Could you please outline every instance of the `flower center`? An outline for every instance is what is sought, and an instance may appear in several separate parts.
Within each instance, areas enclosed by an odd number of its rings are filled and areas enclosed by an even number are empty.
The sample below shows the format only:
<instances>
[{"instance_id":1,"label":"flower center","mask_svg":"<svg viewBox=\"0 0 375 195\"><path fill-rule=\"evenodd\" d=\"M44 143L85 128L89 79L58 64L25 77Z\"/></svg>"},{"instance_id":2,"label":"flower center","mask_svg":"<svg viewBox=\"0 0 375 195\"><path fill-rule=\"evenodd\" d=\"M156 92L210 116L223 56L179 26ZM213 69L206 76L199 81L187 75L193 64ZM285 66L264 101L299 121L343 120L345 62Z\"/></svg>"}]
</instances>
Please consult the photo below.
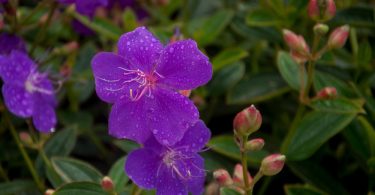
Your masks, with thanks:
<instances>
[{"instance_id":1,"label":"flower center","mask_svg":"<svg viewBox=\"0 0 375 195\"><path fill-rule=\"evenodd\" d=\"M38 92L41 93L49 95L52 95L53 93L53 91L46 89L42 87L38 86L42 80L46 78L46 74L42 73L42 74L35 71L31 71L25 82L25 89L30 93Z\"/></svg>"},{"instance_id":2,"label":"flower center","mask_svg":"<svg viewBox=\"0 0 375 195\"><path fill-rule=\"evenodd\" d=\"M186 180L190 179L192 176L192 174L190 168L196 166L189 163L194 163L190 161L191 157L181 151L174 149L168 149L164 154L163 152L163 157L162 161L165 166L171 171L173 177L177 177L181 179Z\"/></svg>"}]
</instances>

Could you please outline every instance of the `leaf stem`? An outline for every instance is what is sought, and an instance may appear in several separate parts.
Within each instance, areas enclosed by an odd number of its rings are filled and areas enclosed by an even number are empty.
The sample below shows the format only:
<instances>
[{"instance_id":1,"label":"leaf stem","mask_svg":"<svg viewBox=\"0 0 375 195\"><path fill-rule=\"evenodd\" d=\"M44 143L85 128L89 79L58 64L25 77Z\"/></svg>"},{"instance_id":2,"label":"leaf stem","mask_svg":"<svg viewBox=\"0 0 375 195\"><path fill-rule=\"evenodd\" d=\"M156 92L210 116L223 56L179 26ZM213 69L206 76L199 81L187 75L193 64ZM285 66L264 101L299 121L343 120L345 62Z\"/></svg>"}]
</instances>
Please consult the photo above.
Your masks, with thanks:
<instances>
[{"instance_id":1,"label":"leaf stem","mask_svg":"<svg viewBox=\"0 0 375 195\"><path fill-rule=\"evenodd\" d=\"M245 190L245 194L249 194L251 193L250 184L247 172L248 172L247 167L247 157L245 147L246 141L248 138L247 136L243 136L241 142L241 149L240 147L241 158L243 174Z\"/></svg>"},{"instance_id":2,"label":"leaf stem","mask_svg":"<svg viewBox=\"0 0 375 195\"><path fill-rule=\"evenodd\" d=\"M8 111L5 111L4 116L7 122L12 135L22 155L31 174L36 184L40 191L44 191L45 190L45 186L44 185L39 178L39 177L34 167L33 168L33 164L25 149L23 145L19 139L18 135L11 121L7 112Z\"/></svg>"}]
</instances>

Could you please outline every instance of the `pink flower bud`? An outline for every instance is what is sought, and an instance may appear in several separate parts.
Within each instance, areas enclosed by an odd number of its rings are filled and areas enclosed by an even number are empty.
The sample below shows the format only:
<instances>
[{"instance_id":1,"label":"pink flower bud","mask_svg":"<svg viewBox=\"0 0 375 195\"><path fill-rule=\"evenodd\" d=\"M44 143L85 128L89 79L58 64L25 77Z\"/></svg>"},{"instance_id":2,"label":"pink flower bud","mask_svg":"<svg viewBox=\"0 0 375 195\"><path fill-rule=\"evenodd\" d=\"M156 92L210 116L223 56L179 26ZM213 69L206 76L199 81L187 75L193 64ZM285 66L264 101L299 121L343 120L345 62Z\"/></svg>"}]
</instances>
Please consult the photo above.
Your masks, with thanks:
<instances>
[{"instance_id":1,"label":"pink flower bud","mask_svg":"<svg viewBox=\"0 0 375 195\"><path fill-rule=\"evenodd\" d=\"M114 187L114 186L113 182L111 178L107 176L105 176L101 181L101 187L106 191L113 191Z\"/></svg>"},{"instance_id":2,"label":"pink flower bud","mask_svg":"<svg viewBox=\"0 0 375 195\"><path fill-rule=\"evenodd\" d=\"M33 141L29 133L24 131L23 131L19 133L19 137L20 139L23 143L28 145L33 144Z\"/></svg>"},{"instance_id":3,"label":"pink flower bud","mask_svg":"<svg viewBox=\"0 0 375 195\"><path fill-rule=\"evenodd\" d=\"M326 87L324 88L318 92L316 97L319 99L333 99L337 97L337 91L335 87Z\"/></svg>"},{"instance_id":4,"label":"pink flower bud","mask_svg":"<svg viewBox=\"0 0 375 195\"><path fill-rule=\"evenodd\" d=\"M331 19L335 16L336 10L336 8L334 0L310 0L308 7L308 13L310 17L314 20L319 21L326 21Z\"/></svg>"},{"instance_id":5,"label":"pink flower bud","mask_svg":"<svg viewBox=\"0 0 375 195\"><path fill-rule=\"evenodd\" d=\"M191 94L191 90L181 90L178 92L186 97L189 97Z\"/></svg>"},{"instance_id":6,"label":"pink flower bud","mask_svg":"<svg viewBox=\"0 0 375 195\"><path fill-rule=\"evenodd\" d=\"M275 175L281 171L285 163L286 156L279 154L272 154L263 159L260 169L261 173L267 176L271 176Z\"/></svg>"},{"instance_id":7,"label":"pink flower bud","mask_svg":"<svg viewBox=\"0 0 375 195\"><path fill-rule=\"evenodd\" d=\"M242 136L247 136L256 131L260 128L262 121L262 117L260 113L255 107L256 106L252 105L251 106L245 109L238 113L234 119L233 124L234 130L237 135Z\"/></svg>"},{"instance_id":8,"label":"pink flower bud","mask_svg":"<svg viewBox=\"0 0 375 195\"><path fill-rule=\"evenodd\" d=\"M245 149L248 151L258 151L262 149L265 143L263 139L259 138L255 139L253 139L247 142L245 146Z\"/></svg>"},{"instance_id":9,"label":"pink flower bud","mask_svg":"<svg viewBox=\"0 0 375 195\"><path fill-rule=\"evenodd\" d=\"M233 181L227 170L221 169L217 169L219 170L214 171L213 176L216 182L221 186L228 186L233 184Z\"/></svg>"},{"instance_id":10,"label":"pink flower bud","mask_svg":"<svg viewBox=\"0 0 375 195\"><path fill-rule=\"evenodd\" d=\"M238 185L242 186L244 185L243 168L241 164L236 164L233 175L233 179L234 183L238 184ZM247 174L249 183L251 183L253 179L248 171Z\"/></svg>"},{"instance_id":11,"label":"pink flower bud","mask_svg":"<svg viewBox=\"0 0 375 195\"><path fill-rule=\"evenodd\" d=\"M306 43L305 39L300 35L298 35L291 31L286 29L284 29L283 32L285 42L289 47L290 49L302 54L306 54L310 52L310 50Z\"/></svg>"},{"instance_id":12,"label":"pink flower bud","mask_svg":"<svg viewBox=\"0 0 375 195\"><path fill-rule=\"evenodd\" d=\"M299 64L303 64L307 62L308 61L308 57L304 55L302 55L299 53L293 50L291 50L290 52L290 56L294 59L293 60Z\"/></svg>"},{"instance_id":13,"label":"pink flower bud","mask_svg":"<svg viewBox=\"0 0 375 195\"><path fill-rule=\"evenodd\" d=\"M52 189L47 189L44 194L45 195L54 195L52 194L56 191Z\"/></svg>"},{"instance_id":14,"label":"pink flower bud","mask_svg":"<svg viewBox=\"0 0 375 195\"><path fill-rule=\"evenodd\" d=\"M344 25L344 26L339 27L334 30L331 34L328 40L328 46L331 50L332 49L342 48L345 44L348 38L349 34L350 27L348 25Z\"/></svg>"}]
</instances>

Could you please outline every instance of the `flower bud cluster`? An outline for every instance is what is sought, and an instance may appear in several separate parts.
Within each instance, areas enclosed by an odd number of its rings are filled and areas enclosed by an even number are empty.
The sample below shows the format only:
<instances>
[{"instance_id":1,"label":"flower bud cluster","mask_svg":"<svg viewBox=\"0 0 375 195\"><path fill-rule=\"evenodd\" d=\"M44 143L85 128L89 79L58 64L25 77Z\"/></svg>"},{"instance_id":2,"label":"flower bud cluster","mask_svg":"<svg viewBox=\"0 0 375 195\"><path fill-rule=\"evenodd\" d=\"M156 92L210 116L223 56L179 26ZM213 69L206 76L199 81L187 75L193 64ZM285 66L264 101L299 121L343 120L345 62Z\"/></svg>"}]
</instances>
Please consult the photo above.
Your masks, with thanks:
<instances>
[{"instance_id":1,"label":"flower bud cluster","mask_svg":"<svg viewBox=\"0 0 375 195\"><path fill-rule=\"evenodd\" d=\"M310 0L308 7L308 13L311 19L315 20L316 21L327 21L331 19L335 16L336 12L336 8L334 0Z\"/></svg>"},{"instance_id":2,"label":"flower bud cluster","mask_svg":"<svg viewBox=\"0 0 375 195\"><path fill-rule=\"evenodd\" d=\"M298 63L304 63L309 59L310 55L310 49L302 35L298 35L291 31L284 28L283 33L284 40L290 49L290 54L294 60Z\"/></svg>"},{"instance_id":3,"label":"flower bud cluster","mask_svg":"<svg viewBox=\"0 0 375 195\"><path fill-rule=\"evenodd\" d=\"M254 105L249 106L251 107L246 108L237 114L234 119L233 123L234 131L237 136L248 136L252 133L256 132L260 127L262 122L262 117L260 113L255 107Z\"/></svg>"}]
</instances>

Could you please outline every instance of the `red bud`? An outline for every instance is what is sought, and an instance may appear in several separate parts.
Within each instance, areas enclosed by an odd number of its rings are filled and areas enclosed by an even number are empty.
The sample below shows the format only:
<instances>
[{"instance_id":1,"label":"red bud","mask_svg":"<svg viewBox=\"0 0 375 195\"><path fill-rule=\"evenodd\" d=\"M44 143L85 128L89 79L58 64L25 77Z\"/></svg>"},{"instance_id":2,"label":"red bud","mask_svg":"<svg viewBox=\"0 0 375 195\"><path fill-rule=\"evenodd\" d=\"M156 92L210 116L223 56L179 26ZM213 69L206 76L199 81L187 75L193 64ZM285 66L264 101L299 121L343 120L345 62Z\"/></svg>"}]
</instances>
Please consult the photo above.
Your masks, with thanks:
<instances>
[{"instance_id":1,"label":"red bud","mask_svg":"<svg viewBox=\"0 0 375 195\"><path fill-rule=\"evenodd\" d=\"M113 191L114 187L114 186L113 182L111 178L107 176L105 176L101 181L101 187L106 191Z\"/></svg>"},{"instance_id":2,"label":"red bud","mask_svg":"<svg viewBox=\"0 0 375 195\"><path fill-rule=\"evenodd\" d=\"M219 170L214 171L213 176L216 182L221 186L228 186L233 184L233 181L227 170L221 169L217 169Z\"/></svg>"},{"instance_id":3,"label":"red bud","mask_svg":"<svg viewBox=\"0 0 375 195\"><path fill-rule=\"evenodd\" d=\"M266 175L267 176L272 176L278 174L282 169L285 163L286 156L279 154L272 154L263 159L260 170L262 174Z\"/></svg>"},{"instance_id":4,"label":"red bud","mask_svg":"<svg viewBox=\"0 0 375 195\"><path fill-rule=\"evenodd\" d=\"M326 87L324 88L318 92L316 97L319 99L333 99L337 97L337 91L335 87Z\"/></svg>"},{"instance_id":5,"label":"red bud","mask_svg":"<svg viewBox=\"0 0 375 195\"><path fill-rule=\"evenodd\" d=\"M234 119L233 124L234 130L237 135L243 136L247 136L256 131L260 128L262 121L262 117L260 113L255 107L256 106L252 105L251 106L245 109L238 113Z\"/></svg>"},{"instance_id":6,"label":"red bud","mask_svg":"<svg viewBox=\"0 0 375 195\"><path fill-rule=\"evenodd\" d=\"M233 175L233 179L234 183L239 184L241 186L245 185L244 184L243 169L243 168L241 164L236 164ZM248 179L249 183L251 183L253 178L251 176L249 172L247 172Z\"/></svg>"},{"instance_id":7,"label":"red bud","mask_svg":"<svg viewBox=\"0 0 375 195\"><path fill-rule=\"evenodd\" d=\"M328 41L328 46L330 49L334 49L341 48L344 46L348 38L349 34L350 27L348 25L344 25L344 26L339 27L334 30L331 34Z\"/></svg>"},{"instance_id":8,"label":"red bud","mask_svg":"<svg viewBox=\"0 0 375 195\"><path fill-rule=\"evenodd\" d=\"M248 151L257 151L261 150L264 146L265 143L263 139L259 138L255 139L253 139L247 142L245 146L245 149Z\"/></svg>"},{"instance_id":9,"label":"red bud","mask_svg":"<svg viewBox=\"0 0 375 195\"><path fill-rule=\"evenodd\" d=\"M310 0L308 7L308 13L310 17L314 20L319 21L326 21L331 19L335 16L336 12L336 8L334 0Z\"/></svg>"},{"instance_id":10,"label":"red bud","mask_svg":"<svg viewBox=\"0 0 375 195\"><path fill-rule=\"evenodd\" d=\"M47 189L44 194L45 195L54 195L52 194L56 191L52 189Z\"/></svg>"}]
</instances>

